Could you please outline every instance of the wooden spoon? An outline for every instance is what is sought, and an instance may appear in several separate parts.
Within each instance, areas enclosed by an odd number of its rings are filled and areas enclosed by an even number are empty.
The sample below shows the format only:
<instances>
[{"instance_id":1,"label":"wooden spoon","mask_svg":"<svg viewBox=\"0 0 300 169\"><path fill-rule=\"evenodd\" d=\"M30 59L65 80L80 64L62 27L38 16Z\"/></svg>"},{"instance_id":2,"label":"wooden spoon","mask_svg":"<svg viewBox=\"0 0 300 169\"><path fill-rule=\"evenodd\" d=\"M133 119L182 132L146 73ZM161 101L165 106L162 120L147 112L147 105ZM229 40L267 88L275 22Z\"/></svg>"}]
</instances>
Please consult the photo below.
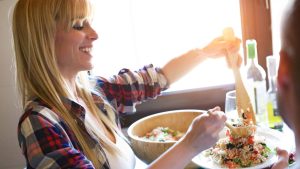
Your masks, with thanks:
<instances>
[{"instance_id":1,"label":"wooden spoon","mask_svg":"<svg viewBox=\"0 0 300 169\"><path fill-rule=\"evenodd\" d=\"M231 66L234 74L236 90L236 95L237 111L240 118L242 118L245 125L248 125L252 123L256 125L255 113L254 113L252 104L251 103L250 98L247 92L243 83L239 69L237 65L238 57L237 55L232 54L227 51L227 58L230 63ZM225 28L223 32L224 41L225 40L231 41L235 40L234 35L232 28Z\"/></svg>"}]
</instances>

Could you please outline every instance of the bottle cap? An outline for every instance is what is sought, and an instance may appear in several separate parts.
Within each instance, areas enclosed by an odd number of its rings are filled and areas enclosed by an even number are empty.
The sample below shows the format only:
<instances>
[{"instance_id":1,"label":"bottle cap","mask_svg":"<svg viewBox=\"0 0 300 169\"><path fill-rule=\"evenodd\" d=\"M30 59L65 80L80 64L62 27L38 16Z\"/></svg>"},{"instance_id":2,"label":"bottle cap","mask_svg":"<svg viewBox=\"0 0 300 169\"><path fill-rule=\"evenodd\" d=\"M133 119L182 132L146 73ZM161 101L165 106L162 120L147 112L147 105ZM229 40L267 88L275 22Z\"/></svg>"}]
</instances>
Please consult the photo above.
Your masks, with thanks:
<instances>
[{"instance_id":1,"label":"bottle cap","mask_svg":"<svg viewBox=\"0 0 300 169\"><path fill-rule=\"evenodd\" d=\"M257 54L256 47L257 45L256 40L252 39L246 41L247 50L247 54L248 58L253 59L255 58Z\"/></svg>"}]
</instances>

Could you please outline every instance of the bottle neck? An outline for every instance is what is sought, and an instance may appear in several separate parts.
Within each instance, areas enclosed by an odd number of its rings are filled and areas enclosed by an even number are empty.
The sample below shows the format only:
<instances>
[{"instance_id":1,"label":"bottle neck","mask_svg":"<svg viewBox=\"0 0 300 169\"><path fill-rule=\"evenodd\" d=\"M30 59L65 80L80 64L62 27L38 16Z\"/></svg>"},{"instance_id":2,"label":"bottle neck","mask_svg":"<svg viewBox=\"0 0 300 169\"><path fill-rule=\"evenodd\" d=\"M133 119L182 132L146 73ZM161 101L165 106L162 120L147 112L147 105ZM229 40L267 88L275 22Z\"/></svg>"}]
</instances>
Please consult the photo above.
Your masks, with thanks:
<instances>
[{"instance_id":1,"label":"bottle neck","mask_svg":"<svg viewBox=\"0 0 300 169\"><path fill-rule=\"evenodd\" d=\"M259 64L258 63L256 56L255 58L249 58L248 56L248 63L246 64L251 65L255 66Z\"/></svg>"},{"instance_id":2,"label":"bottle neck","mask_svg":"<svg viewBox=\"0 0 300 169\"><path fill-rule=\"evenodd\" d=\"M269 84L269 90L267 91L277 91L276 82L276 76L269 76L269 80L268 78Z\"/></svg>"}]
</instances>

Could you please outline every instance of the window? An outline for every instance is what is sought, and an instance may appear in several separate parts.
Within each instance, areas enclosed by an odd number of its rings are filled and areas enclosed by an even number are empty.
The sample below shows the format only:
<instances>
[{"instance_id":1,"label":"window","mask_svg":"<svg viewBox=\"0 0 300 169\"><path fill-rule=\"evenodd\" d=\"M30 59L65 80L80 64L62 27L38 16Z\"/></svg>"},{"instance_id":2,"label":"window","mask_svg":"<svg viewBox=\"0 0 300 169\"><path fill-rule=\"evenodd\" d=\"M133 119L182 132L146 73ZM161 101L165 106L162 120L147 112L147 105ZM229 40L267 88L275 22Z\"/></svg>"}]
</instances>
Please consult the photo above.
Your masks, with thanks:
<instances>
[{"instance_id":1,"label":"window","mask_svg":"<svg viewBox=\"0 0 300 169\"><path fill-rule=\"evenodd\" d=\"M229 26L234 28L235 34L240 38L242 34L241 29L240 9L239 0L212 0L208 1L190 0L172 1L174 0L112 0L110 1L102 0L95 1L96 7L94 23L94 27L100 35L95 45L94 56L95 67L92 73L108 76L118 73L120 69L125 67L135 70L146 64L152 63L156 66L162 66L169 60L186 52L191 49L198 47L203 47L214 38L221 35L224 28ZM172 85L169 91L175 91L187 89L192 89L227 84L232 84L234 81L232 71L228 69L224 58L208 60L194 69L194 70L179 81Z\"/></svg>"},{"instance_id":2,"label":"window","mask_svg":"<svg viewBox=\"0 0 300 169\"><path fill-rule=\"evenodd\" d=\"M124 67L134 69L139 68L145 64L153 63L157 66L162 66L166 61L183 53L190 49L197 47L202 47L213 38L220 35L224 27L230 26L234 28L236 35L242 38L243 42L243 47L240 53L245 55L245 40L252 38L257 40L258 46L259 63L266 69L266 56L278 53L280 47L279 32L279 24L280 20L278 16L282 14L282 10L288 1L252 0L211 0L207 1L195 0L183 0L179 1L165 0L112 0L108 1L102 0L95 0L96 8L94 26L99 34L99 39L96 43L97 49L94 49L94 57L95 65L94 73L106 76L118 73L119 70ZM232 71L226 68L225 59L213 60L209 60L195 68L195 70L172 86L170 90L166 92L155 100L149 101L137 106L138 113L122 119L124 126L131 124L134 121L149 114L168 110L185 108L207 109L217 105L224 109L225 92L234 88Z\"/></svg>"},{"instance_id":3,"label":"window","mask_svg":"<svg viewBox=\"0 0 300 169\"><path fill-rule=\"evenodd\" d=\"M273 49L273 55L278 56L280 49L281 45L280 36L281 28L281 24L283 17L284 12L287 7L287 5L291 2L287 0L282 0L284 1L271 1L271 8L272 28Z\"/></svg>"}]
</instances>

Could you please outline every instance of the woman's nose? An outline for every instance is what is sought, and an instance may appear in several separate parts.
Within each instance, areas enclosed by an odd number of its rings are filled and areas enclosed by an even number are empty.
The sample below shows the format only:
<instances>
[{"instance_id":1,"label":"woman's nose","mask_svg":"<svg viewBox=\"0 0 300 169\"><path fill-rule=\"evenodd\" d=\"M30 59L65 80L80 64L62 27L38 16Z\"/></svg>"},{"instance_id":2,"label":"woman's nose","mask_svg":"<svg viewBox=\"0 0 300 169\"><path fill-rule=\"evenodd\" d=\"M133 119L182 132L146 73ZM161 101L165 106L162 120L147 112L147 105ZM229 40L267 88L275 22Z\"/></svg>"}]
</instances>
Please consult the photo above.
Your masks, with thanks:
<instances>
[{"instance_id":1,"label":"woman's nose","mask_svg":"<svg viewBox=\"0 0 300 169\"><path fill-rule=\"evenodd\" d=\"M98 39L98 35L96 31L91 27L90 28L88 32L88 36L92 41L93 39L93 41Z\"/></svg>"}]
</instances>

